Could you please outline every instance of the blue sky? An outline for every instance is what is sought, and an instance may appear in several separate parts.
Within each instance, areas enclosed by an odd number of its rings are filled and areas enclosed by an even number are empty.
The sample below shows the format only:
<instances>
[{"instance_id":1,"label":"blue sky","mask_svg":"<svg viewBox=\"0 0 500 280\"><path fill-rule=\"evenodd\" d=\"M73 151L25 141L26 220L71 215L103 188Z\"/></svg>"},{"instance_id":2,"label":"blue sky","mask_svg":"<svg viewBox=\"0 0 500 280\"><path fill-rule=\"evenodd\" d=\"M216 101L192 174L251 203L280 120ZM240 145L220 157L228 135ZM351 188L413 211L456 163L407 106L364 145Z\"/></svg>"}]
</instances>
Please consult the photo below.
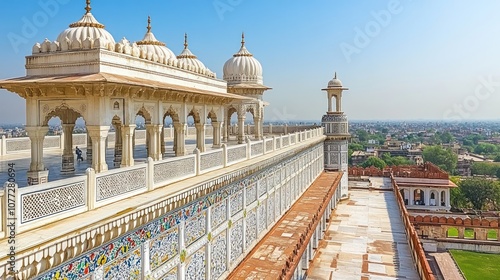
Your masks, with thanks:
<instances>
[{"instance_id":1,"label":"blue sky","mask_svg":"<svg viewBox=\"0 0 500 280\"><path fill-rule=\"evenodd\" d=\"M147 15L151 16L154 35L178 55L182 49L184 31L188 33L191 51L222 79L222 65L239 49L241 32L245 31L247 47L262 64L264 71L264 83L274 89L267 92L264 99L271 103L265 114L266 120L298 119L319 120L326 110L326 94L321 91L336 70L343 84L351 89L344 96L343 109L352 120L423 119L448 120L500 119L498 108L500 101L500 16L500 1L486 0L475 2L460 0L423 1L399 0L367 0L361 1L337 0L300 1L230 0L180 0L114 1L92 0L92 13L118 41L124 36L131 41L141 40L146 30ZM24 56L29 55L34 44L45 39L55 40L58 34L84 14L85 0L19 0L15 1L0 1L0 8L3 12L0 28L0 78L24 76ZM0 91L0 123L25 121L24 100L9 92ZM36 30L25 28L32 23Z\"/></svg>"}]
</instances>

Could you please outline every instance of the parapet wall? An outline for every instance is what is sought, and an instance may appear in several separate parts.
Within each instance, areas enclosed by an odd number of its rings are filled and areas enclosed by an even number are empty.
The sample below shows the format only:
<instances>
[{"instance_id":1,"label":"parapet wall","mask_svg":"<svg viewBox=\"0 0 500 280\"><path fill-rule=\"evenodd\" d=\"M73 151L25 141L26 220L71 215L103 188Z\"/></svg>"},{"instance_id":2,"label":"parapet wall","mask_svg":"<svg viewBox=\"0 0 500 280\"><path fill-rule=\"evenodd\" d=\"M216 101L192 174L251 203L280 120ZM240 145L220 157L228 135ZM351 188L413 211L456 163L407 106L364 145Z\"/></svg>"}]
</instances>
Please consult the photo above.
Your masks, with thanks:
<instances>
[{"instance_id":1,"label":"parapet wall","mask_svg":"<svg viewBox=\"0 0 500 280\"><path fill-rule=\"evenodd\" d=\"M427 162L422 165L398 166L392 166L381 169L377 168L373 166L365 168L356 166L352 167L349 167L349 176L361 176L384 177L390 177L392 173L394 177L418 178L437 179L449 179L449 175L444 171L435 165L429 162Z\"/></svg>"}]
</instances>

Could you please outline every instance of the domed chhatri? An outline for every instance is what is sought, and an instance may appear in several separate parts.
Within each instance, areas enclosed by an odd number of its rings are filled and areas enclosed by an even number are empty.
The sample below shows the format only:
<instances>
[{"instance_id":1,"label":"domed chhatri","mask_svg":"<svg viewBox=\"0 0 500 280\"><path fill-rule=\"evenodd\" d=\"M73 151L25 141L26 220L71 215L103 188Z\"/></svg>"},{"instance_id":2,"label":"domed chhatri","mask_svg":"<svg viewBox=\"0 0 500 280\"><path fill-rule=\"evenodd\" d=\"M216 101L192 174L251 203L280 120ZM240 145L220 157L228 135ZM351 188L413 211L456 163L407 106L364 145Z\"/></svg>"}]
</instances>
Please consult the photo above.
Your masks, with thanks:
<instances>
[{"instance_id":1,"label":"domed chhatri","mask_svg":"<svg viewBox=\"0 0 500 280\"><path fill-rule=\"evenodd\" d=\"M60 33L56 41L62 45L61 50L76 49L83 48L83 42L87 40L93 44L94 41L98 39L103 43L115 44L115 41L113 37L109 32L105 30L105 26L97 21L91 13L90 0L86 0L86 6L85 8L86 12L80 20L76 22L69 25L69 28Z\"/></svg>"},{"instance_id":2,"label":"domed chhatri","mask_svg":"<svg viewBox=\"0 0 500 280\"><path fill-rule=\"evenodd\" d=\"M167 60L176 60L176 56L171 50L167 48L165 43L158 41L155 36L151 31L151 19L148 15L148 20L147 31L142 40L135 43L145 52L155 54L157 55L160 61Z\"/></svg>"},{"instance_id":3,"label":"domed chhatri","mask_svg":"<svg viewBox=\"0 0 500 280\"><path fill-rule=\"evenodd\" d=\"M254 84L263 85L262 67L259 61L253 57L253 55L247 50L245 46L244 33L242 35L241 47L239 51L230 59L224 64L223 71L223 78L227 81L229 85L234 84Z\"/></svg>"},{"instance_id":4,"label":"domed chhatri","mask_svg":"<svg viewBox=\"0 0 500 280\"><path fill-rule=\"evenodd\" d=\"M333 79L329 81L328 86L328 88L337 88L342 87L342 82L338 79L337 78L337 74L336 71Z\"/></svg>"},{"instance_id":5,"label":"domed chhatri","mask_svg":"<svg viewBox=\"0 0 500 280\"><path fill-rule=\"evenodd\" d=\"M196 69L206 69L205 65L188 49L188 43L187 34L185 34L184 39L184 48L180 55L176 56L179 61L179 62L195 68Z\"/></svg>"}]
</instances>

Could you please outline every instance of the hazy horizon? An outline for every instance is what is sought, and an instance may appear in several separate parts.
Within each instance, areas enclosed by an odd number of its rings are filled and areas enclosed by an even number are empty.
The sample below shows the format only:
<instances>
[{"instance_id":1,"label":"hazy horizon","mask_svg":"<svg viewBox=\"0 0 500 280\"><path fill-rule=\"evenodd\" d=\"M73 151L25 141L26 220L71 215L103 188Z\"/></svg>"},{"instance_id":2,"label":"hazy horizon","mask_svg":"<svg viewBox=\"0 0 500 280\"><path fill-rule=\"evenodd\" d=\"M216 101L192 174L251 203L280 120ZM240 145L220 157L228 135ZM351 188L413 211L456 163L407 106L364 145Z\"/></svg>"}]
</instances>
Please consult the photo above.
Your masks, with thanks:
<instances>
[{"instance_id":1,"label":"hazy horizon","mask_svg":"<svg viewBox=\"0 0 500 280\"><path fill-rule=\"evenodd\" d=\"M500 101L499 38L498 34L500 1L486 0L476 4L464 0L422 1L401 0L375 1L339 1L323 0L312 3L281 1L229 1L225 0L203 1L170 1L150 0L148 6L129 0L119 2L92 0L92 13L118 41L125 37L131 41L141 40L146 30L147 15L151 16L154 35L176 54L181 53L184 32L189 34L190 50L210 69L216 72L218 78L222 80L222 65L239 49L241 32L245 31L247 48L261 62L264 72L264 84L274 89L264 94L264 100L272 104L265 110L264 121L320 120L327 108L326 94L321 91L336 72L349 91L344 93L343 108L350 120L388 121L399 120L434 121L438 120L493 121L500 119L496 106ZM53 40L71 23L79 20L84 13L85 0L42 0L38 1L1 1L0 6L4 12L0 57L3 65L0 69L0 79L25 76L25 56L30 55L32 46L46 38ZM0 89L0 122L25 123L25 101L15 94ZM26 26L33 26L31 33Z\"/></svg>"}]
</instances>

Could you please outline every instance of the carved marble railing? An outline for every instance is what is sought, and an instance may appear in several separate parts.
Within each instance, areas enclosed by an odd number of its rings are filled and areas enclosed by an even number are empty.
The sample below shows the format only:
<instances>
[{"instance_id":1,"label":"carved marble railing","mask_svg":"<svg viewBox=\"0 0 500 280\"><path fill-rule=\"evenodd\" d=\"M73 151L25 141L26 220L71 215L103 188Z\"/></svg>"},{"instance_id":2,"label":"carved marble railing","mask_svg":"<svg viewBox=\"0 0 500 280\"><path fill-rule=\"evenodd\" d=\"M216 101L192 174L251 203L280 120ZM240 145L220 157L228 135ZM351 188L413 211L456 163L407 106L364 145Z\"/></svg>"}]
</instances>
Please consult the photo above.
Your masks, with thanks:
<instances>
[{"instance_id":1,"label":"carved marble railing","mask_svg":"<svg viewBox=\"0 0 500 280\"><path fill-rule=\"evenodd\" d=\"M130 167L116 169L97 174L91 168L87 169L87 175L21 188L16 193L19 209L16 217L24 217L18 220L20 224L19 233L36 227L43 223L50 222L99 207L188 178L232 165L256 157L261 156L275 150L267 150L265 144L289 139L290 135L284 135L278 138L266 139L258 141L251 141L247 139L247 143L228 147L223 143L222 148L202 153L196 150L193 155L182 156L154 162L150 157L146 164L140 164ZM313 129L313 135L320 136L319 129ZM303 138L302 142L310 139ZM270 147L276 146L270 143Z\"/></svg>"},{"instance_id":2,"label":"carved marble railing","mask_svg":"<svg viewBox=\"0 0 500 280\"><path fill-rule=\"evenodd\" d=\"M223 174L196 185L186 185L185 189L138 208L135 212L120 214L107 219L103 224L80 229L79 233L65 241L46 243L39 247L37 255L18 255L17 266L20 270L20 279L28 279L43 272L48 272L37 279L53 279L57 275L63 278L72 273L83 273L77 279L84 279L91 275L96 280L105 275L121 276L125 279L143 279L147 276L157 279L177 275L178 279L199 279L204 275L209 279L221 279L249 252L259 239L286 211L323 169L323 135L313 131L311 139L303 139L304 144L294 149L286 149L273 156ZM35 186L47 191L49 183L56 187L64 187L80 180L87 180L87 193L97 189L97 179L111 178L116 181L117 173L111 171L96 175L89 171L87 175L72 181L66 181L64 186L55 185L58 181ZM154 190L153 166L173 161L169 160L160 162L148 161L147 165L141 165L125 170L133 173L146 168L148 190ZM87 194L84 211L97 207L91 194ZM90 260L89 270L80 270L77 265ZM194 157L197 162L205 152L176 159L181 160ZM0 278L5 277L6 267L2 262L0 269ZM55 220L63 218L55 214L49 218ZM132 265L122 266L125 262ZM23 234L23 229L16 234ZM140 264L147 261L147 265Z\"/></svg>"},{"instance_id":3,"label":"carved marble railing","mask_svg":"<svg viewBox=\"0 0 500 280\"><path fill-rule=\"evenodd\" d=\"M10 138L0 137L0 156L4 156L9 154L24 153L29 153L31 146L29 137ZM264 128L265 133L272 134L277 134L291 132L295 132L298 130L302 130L313 127L311 126L280 126L266 125ZM48 151L58 149L62 150L64 144L62 135L57 136L46 136L44 143L44 149ZM87 134L73 134L73 147L77 146L81 146L85 147L87 144ZM134 134L136 144L144 144L146 139L146 130L136 130ZM174 135L174 130L172 126L164 128L164 139L172 139ZM108 148L114 147L115 139L116 137L115 132L109 132L108 135L107 142ZM187 127L185 135L188 137L194 137L196 134L196 127ZM205 136L210 138L213 134L213 127L210 125L206 125L205 130ZM293 134L288 140L284 140L286 145L296 143L295 137L300 134ZM253 125L247 125L245 130L248 135L253 134ZM235 135L238 131L236 126L230 126L229 133L231 135ZM311 137L311 132L304 131L299 133L305 135L300 138ZM276 144L276 148L281 147L281 144Z\"/></svg>"}]
</instances>

